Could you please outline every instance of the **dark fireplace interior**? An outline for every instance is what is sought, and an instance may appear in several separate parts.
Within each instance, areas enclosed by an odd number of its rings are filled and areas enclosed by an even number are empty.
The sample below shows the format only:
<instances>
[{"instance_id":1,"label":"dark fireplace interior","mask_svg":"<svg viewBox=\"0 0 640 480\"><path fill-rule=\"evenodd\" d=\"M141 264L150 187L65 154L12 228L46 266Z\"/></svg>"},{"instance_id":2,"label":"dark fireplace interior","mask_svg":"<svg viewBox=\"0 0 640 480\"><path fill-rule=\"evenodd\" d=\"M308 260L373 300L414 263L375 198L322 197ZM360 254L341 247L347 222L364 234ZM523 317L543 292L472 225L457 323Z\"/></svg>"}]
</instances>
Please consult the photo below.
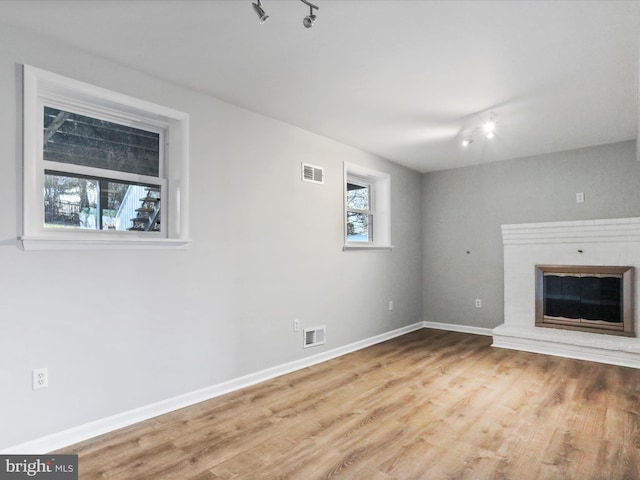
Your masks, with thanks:
<instances>
[{"instance_id":1,"label":"dark fireplace interior","mask_svg":"<svg viewBox=\"0 0 640 480\"><path fill-rule=\"evenodd\" d=\"M634 336L633 285L633 267L605 266L582 266L536 265L536 326L629 336Z\"/></svg>"},{"instance_id":2,"label":"dark fireplace interior","mask_svg":"<svg viewBox=\"0 0 640 480\"><path fill-rule=\"evenodd\" d=\"M616 323L622 323L622 276L611 277L566 275L547 273L544 277L544 316L572 319L581 319L587 321L600 321Z\"/></svg>"}]
</instances>

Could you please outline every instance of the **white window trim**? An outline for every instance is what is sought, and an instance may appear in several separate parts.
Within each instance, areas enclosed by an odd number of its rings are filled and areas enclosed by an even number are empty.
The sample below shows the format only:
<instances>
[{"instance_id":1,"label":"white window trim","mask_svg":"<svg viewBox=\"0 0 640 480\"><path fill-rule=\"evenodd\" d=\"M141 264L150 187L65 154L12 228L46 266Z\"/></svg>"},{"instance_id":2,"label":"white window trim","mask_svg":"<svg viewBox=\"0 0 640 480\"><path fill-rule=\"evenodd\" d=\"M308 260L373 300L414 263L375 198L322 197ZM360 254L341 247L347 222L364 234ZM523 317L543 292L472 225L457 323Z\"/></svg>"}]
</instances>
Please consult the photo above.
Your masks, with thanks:
<instances>
[{"instance_id":1,"label":"white window trim","mask_svg":"<svg viewBox=\"0 0 640 480\"><path fill-rule=\"evenodd\" d=\"M393 249L391 241L390 175L375 170L344 162L343 211L344 241L343 251L389 251ZM372 241L366 242L347 242L347 206L346 202L347 182L352 179L356 183L362 183L370 185L370 210L364 213L373 213L373 222Z\"/></svg>"},{"instance_id":2,"label":"white window trim","mask_svg":"<svg viewBox=\"0 0 640 480\"><path fill-rule=\"evenodd\" d=\"M23 70L23 183L23 235L19 237L25 250L96 249L149 249L184 248L190 243L188 229L188 200L189 118L188 114L39 69L25 64ZM152 127L163 133L164 143L160 148L170 160L161 162L161 176L150 183L163 184L163 232L125 232L77 230L45 228L43 224L44 212L43 184L44 172L48 163L43 160L42 143L42 121L44 103L54 106L69 107L78 112L140 128ZM140 183L148 182L149 178L139 175ZM117 180L117 172L109 172L109 177ZM73 167L66 166L65 171L71 171Z\"/></svg>"}]
</instances>

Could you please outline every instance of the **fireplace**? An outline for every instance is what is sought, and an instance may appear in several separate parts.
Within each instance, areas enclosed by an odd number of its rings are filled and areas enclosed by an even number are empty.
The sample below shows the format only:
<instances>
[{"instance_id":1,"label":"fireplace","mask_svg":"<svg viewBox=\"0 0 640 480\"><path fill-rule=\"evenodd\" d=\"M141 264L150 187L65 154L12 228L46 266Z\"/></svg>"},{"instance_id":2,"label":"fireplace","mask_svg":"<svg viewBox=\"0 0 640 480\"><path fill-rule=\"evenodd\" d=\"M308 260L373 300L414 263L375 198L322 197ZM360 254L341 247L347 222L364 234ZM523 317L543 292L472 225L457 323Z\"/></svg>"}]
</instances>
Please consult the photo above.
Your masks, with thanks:
<instances>
[{"instance_id":1,"label":"fireplace","mask_svg":"<svg viewBox=\"0 0 640 480\"><path fill-rule=\"evenodd\" d=\"M634 317L634 312L640 312L640 283L632 279L640 265L640 217L626 218L502 225L504 252L504 322L492 330L494 346L562 356L640 368L640 339L632 333L640 332L639 319ZM541 298L545 269L549 275L582 273L571 270L610 265L604 272L599 267L587 272L587 277L603 276L621 279L605 283L604 294L619 282L622 286L622 297L605 309L619 311L615 304L621 301L622 326L615 316L593 320L590 313L577 315L564 311L547 311L546 319L536 319L536 310L545 310ZM577 291L574 280L567 288ZM609 329L592 329L603 324ZM573 305L565 308L576 308L576 301L572 299ZM581 303L588 304L594 301L588 299ZM563 328L549 327L560 324ZM547 280L551 283L558 280Z\"/></svg>"},{"instance_id":2,"label":"fireplace","mask_svg":"<svg viewBox=\"0 0 640 480\"><path fill-rule=\"evenodd\" d=\"M634 336L634 319L632 295L633 287L633 267L603 266L586 266L536 265L535 304L535 326L617 335Z\"/></svg>"}]
</instances>

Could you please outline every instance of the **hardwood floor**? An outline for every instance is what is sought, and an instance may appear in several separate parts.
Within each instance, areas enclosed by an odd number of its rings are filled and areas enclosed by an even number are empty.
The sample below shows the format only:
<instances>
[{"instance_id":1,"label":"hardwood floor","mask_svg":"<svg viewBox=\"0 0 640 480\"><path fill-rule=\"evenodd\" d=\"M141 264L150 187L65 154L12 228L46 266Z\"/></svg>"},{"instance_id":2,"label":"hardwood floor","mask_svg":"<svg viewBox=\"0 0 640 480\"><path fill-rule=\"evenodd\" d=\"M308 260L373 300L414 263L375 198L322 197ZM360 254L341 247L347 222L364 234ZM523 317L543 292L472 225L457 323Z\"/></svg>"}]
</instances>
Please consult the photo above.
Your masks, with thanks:
<instances>
[{"instance_id":1,"label":"hardwood floor","mask_svg":"<svg viewBox=\"0 0 640 480\"><path fill-rule=\"evenodd\" d=\"M640 370L489 347L492 338L425 329L273 380L128 427L57 452L79 454L80 479L169 479L192 480L225 479L322 479L337 478L370 480L411 479L546 479L607 480L640 479Z\"/></svg>"}]
</instances>

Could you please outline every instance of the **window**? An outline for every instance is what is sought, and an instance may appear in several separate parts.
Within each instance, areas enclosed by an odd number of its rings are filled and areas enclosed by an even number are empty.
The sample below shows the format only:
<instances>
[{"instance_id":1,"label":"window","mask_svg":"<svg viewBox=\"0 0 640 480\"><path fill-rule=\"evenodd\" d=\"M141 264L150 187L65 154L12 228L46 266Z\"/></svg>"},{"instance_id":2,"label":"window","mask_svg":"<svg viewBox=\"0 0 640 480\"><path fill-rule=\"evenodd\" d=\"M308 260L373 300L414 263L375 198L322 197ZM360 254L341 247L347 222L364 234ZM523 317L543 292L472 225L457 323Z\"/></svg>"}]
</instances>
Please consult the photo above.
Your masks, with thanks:
<instances>
[{"instance_id":1,"label":"window","mask_svg":"<svg viewBox=\"0 0 640 480\"><path fill-rule=\"evenodd\" d=\"M390 238L390 179L389 175L362 167L345 164L345 206L344 210L345 232L345 243L344 250L361 249L391 249Z\"/></svg>"},{"instance_id":2,"label":"window","mask_svg":"<svg viewBox=\"0 0 640 480\"><path fill-rule=\"evenodd\" d=\"M188 153L188 118L186 114L37 69L24 66L24 233L22 240L25 249L84 248L177 247L187 245Z\"/></svg>"},{"instance_id":3,"label":"window","mask_svg":"<svg viewBox=\"0 0 640 480\"><path fill-rule=\"evenodd\" d=\"M371 208L371 185L359 180L354 177L347 178L346 206L347 212L346 217L347 235L346 242L370 242L374 240L373 235L373 212Z\"/></svg>"}]
</instances>

